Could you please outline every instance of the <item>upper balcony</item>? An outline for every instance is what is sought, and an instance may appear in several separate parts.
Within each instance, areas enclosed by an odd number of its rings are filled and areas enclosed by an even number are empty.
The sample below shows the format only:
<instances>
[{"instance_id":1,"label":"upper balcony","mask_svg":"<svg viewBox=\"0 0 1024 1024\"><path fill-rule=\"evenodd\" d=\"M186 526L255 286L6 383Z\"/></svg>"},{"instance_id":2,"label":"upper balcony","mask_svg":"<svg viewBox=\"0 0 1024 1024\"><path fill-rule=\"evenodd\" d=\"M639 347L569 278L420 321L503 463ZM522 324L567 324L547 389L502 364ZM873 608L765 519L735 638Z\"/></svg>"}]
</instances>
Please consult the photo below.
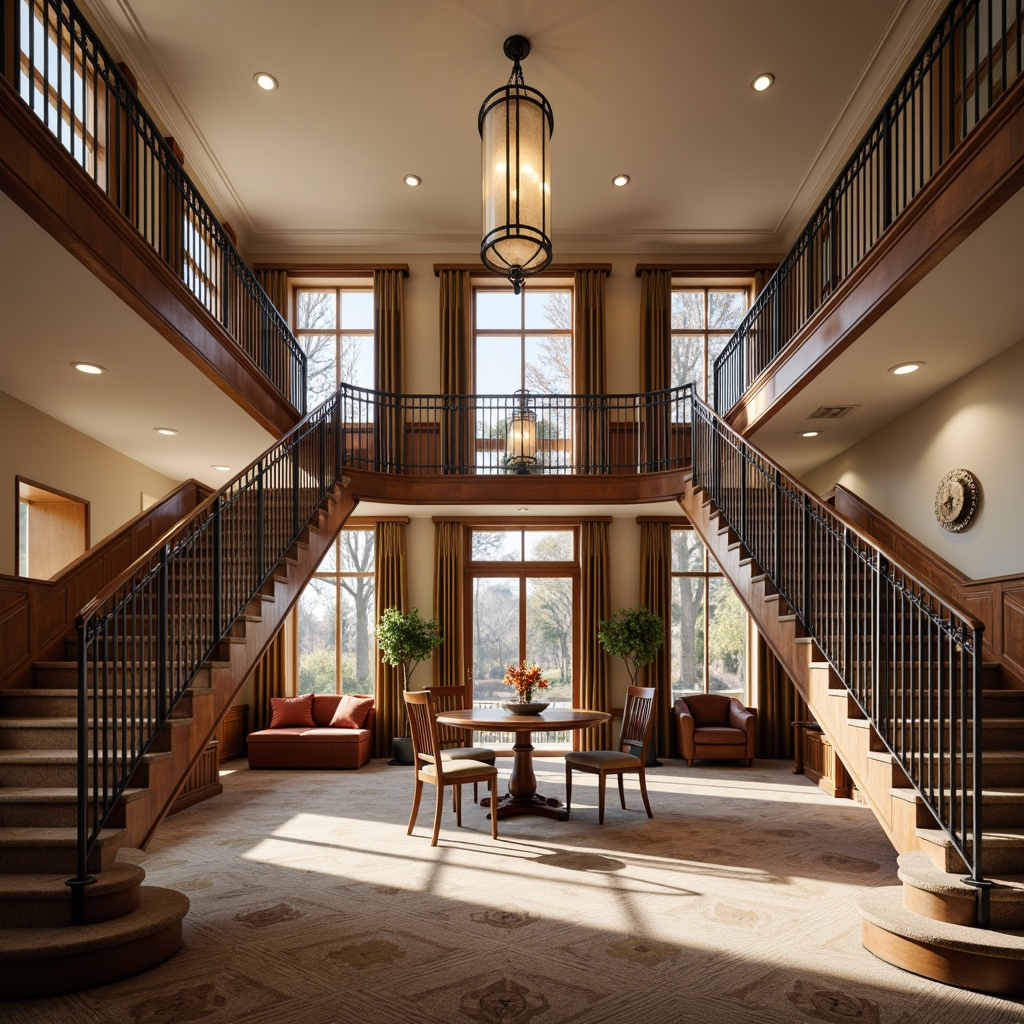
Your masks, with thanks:
<instances>
[{"instance_id":1,"label":"upper balcony","mask_svg":"<svg viewBox=\"0 0 1024 1024\"><path fill-rule=\"evenodd\" d=\"M949 4L807 224L714 365L716 409L748 436L780 413L788 402L841 356L1024 184L1024 93L1020 6L993 0L956 0ZM988 251L971 255L970 269L977 273L979 261L1008 259L989 244ZM937 340L919 316L915 321L933 349ZM795 435L794 423L787 421L778 431ZM963 301L949 288L943 302ZM995 353L979 354L979 362Z\"/></svg>"},{"instance_id":2,"label":"upper balcony","mask_svg":"<svg viewBox=\"0 0 1024 1024\"><path fill-rule=\"evenodd\" d=\"M305 413L305 356L287 326L236 249L230 229L220 223L184 169L173 139L166 139L139 100L130 73L116 63L75 6L66 0L0 0L0 188L264 428L280 437Z\"/></svg>"},{"instance_id":3,"label":"upper balcony","mask_svg":"<svg viewBox=\"0 0 1024 1024\"><path fill-rule=\"evenodd\" d=\"M343 470L357 499L407 503L569 504L650 502L673 499L683 492L682 473L689 467L693 385L689 384L653 393L610 395L549 395L518 392L512 395L395 395L341 384L334 408Z\"/></svg>"}]
</instances>

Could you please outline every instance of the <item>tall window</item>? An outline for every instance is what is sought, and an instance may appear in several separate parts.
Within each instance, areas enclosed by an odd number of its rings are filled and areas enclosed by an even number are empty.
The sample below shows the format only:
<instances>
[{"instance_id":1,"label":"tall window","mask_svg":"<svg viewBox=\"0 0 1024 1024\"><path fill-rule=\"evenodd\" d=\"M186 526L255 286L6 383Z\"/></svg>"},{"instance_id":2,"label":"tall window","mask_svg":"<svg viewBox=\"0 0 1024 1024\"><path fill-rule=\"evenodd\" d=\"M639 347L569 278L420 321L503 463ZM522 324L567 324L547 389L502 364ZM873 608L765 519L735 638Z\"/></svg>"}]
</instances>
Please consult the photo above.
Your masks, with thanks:
<instances>
[{"instance_id":1,"label":"tall window","mask_svg":"<svg viewBox=\"0 0 1024 1024\"><path fill-rule=\"evenodd\" d=\"M374 299L372 286L326 288L295 288L295 336L307 356L307 408L311 410L331 396L341 381L365 388L373 388L375 379L373 334L374 330Z\"/></svg>"},{"instance_id":2,"label":"tall window","mask_svg":"<svg viewBox=\"0 0 1024 1024\"><path fill-rule=\"evenodd\" d=\"M105 156L97 140L103 137L107 112L107 87L102 70L98 71L96 62L103 59L90 47L85 51L80 35L73 30L63 10L61 16L41 3L24 0L19 6L21 48L19 89L22 97L78 163L95 179L100 179L104 172Z\"/></svg>"},{"instance_id":3,"label":"tall window","mask_svg":"<svg viewBox=\"0 0 1024 1024\"><path fill-rule=\"evenodd\" d=\"M327 551L315 574L303 591L298 604L298 693L372 693L374 688L374 533L372 529L345 529Z\"/></svg>"},{"instance_id":4,"label":"tall window","mask_svg":"<svg viewBox=\"0 0 1024 1024\"><path fill-rule=\"evenodd\" d=\"M749 293L747 287L716 287L686 286L672 289L671 332L671 364L670 379L672 387L693 382L698 396L713 406L713 368L715 360L739 325L747 311Z\"/></svg>"},{"instance_id":5,"label":"tall window","mask_svg":"<svg viewBox=\"0 0 1024 1024\"><path fill-rule=\"evenodd\" d=\"M670 641L673 699L695 693L724 693L746 701L747 694L748 617L735 592L695 532L689 529L672 529L672 621Z\"/></svg>"},{"instance_id":6,"label":"tall window","mask_svg":"<svg viewBox=\"0 0 1024 1024\"><path fill-rule=\"evenodd\" d=\"M518 296L506 289L477 288L474 293L473 391L478 396L508 395L518 391L528 391L534 395L564 395L572 392L572 343L573 289L529 287ZM486 399L478 401L476 419L477 471L501 471L504 467L508 409L495 409ZM542 406L537 409L537 464L540 468L556 464L571 447L571 416Z\"/></svg>"},{"instance_id":7,"label":"tall window","mask_svg":"<svg viewBox=\"0 0 1024 1024\"><path fill-rule=\"evenodd\" d=\"M509 663L536 662L550 684L548 689L533 695L560 707L572 707L574 694L575 614L576 593L579 574L575 528L538 526L530 529L492 527L468 531L471 539L467 569L470 599L467 609L473 701L476 706L493 706L515 699L515 694L502 680ZM565 744L570 740L568 734L540 734L540 742Z\"/></svg>"}]
</instances>

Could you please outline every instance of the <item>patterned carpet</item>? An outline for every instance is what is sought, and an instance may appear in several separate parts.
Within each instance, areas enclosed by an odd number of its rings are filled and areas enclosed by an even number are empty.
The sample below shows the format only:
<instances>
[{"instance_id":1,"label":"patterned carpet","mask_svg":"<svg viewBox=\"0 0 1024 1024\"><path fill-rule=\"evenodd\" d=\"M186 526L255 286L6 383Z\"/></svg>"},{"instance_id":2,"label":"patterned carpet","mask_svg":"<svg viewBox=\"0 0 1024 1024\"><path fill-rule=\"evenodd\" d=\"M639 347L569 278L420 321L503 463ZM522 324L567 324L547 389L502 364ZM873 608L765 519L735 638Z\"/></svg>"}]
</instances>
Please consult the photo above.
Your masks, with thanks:
<instances>
[{"instance_id":1,"label":"patterned carpet","mask_svg":"<svg viewBox=\"0 0 1024 1024\"><path fill-rule=\"evenodd\" d=\"M1024 1003L944 987L885 965L861 948L855 899L863 887L896 884L895 856L869 811L851 801L833 801L782 762L758 761L753 767L672 762L648 772L654 820L645 818L634 782L623 812L611 790L605 826L597 826L595 778L576 776L573 815L567 823L527 816L501 821L496 845L482 809L469 806L460 831L447 808L438 849L428 846L433 790L428 786L415 837L405 836L412 787L410 770L377 761L355 772L249 772L242 762L229 765L223 795L166 820L146 855L138 854L151 883L180 889L192 899L183 949L165 964L137 978L70 996L3 1005L4 1024L436 1024L442 1022L534 1024L795 1024L1024 1024ZM540 792L564 797L561 761L537 761Z\"/></svg>"}]
</instances>

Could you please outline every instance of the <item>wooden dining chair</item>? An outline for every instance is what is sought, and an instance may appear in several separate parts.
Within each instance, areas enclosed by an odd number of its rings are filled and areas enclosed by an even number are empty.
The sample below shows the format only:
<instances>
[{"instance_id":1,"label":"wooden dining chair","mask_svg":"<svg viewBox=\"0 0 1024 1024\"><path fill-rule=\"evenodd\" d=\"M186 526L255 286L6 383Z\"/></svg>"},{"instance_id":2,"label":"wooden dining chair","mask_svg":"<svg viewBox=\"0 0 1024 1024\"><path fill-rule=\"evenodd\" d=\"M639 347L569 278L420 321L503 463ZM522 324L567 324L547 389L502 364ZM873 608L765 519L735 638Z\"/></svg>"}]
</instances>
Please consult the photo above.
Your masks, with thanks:
<instances>
[{"instance_id":1,"label":"wooden dining chair","mask_svg":"<svg viewBox=\"0 0 1024 1024\"><path fill-rule=\"evenodd\" d=\"M629 686L627 690L618 749L605 751L574 751L566 754L566 812L571 809L572 774L574 770L598 775L599 824L603 824L607 775L617 774L621 808L626 809L623 780L626 773L637 773L641 793L647 816L653 817L648 798L645 776L645 762L652 731L655 688Z\"/></svg>"},{"instance_id":2,"label":"wooden dining chair","mask_svg":"<svg viewBox=\"0 0 1024 1024\"><path fill-rule=\"evenodd\" d=\"M498 791L496 766L470 759L445 759L440 744L436 715L430 690L404 693L413 742L415 783L413 802L407 834L412 834L421 801L423 782L436 786L436 801L431 846L437 846L444 801L443 792L446 786L453 786L457 827L461 827L461 784L486 781L489 785L492 839L497 839L497 807Z\"/></svg>"},{"instance_id":3,"label":"wooden dining chair","mask_svg":"<svg viewBox=\"0 0 1024 1024\"><path fill-rule=\"evenodd\" d=\"M467 745L465 741L472 739L472 732L463 728L438 723L438 734L443 759L463 760L468 759L482 762L491 765L495 765L496 755L492 748ZM465 688L460 686L441 686L431 688L432 705L436 714L465 709L469 706ZM478 784L474 783L474 802L478 801Z\"/></svg>"}]
</instances>

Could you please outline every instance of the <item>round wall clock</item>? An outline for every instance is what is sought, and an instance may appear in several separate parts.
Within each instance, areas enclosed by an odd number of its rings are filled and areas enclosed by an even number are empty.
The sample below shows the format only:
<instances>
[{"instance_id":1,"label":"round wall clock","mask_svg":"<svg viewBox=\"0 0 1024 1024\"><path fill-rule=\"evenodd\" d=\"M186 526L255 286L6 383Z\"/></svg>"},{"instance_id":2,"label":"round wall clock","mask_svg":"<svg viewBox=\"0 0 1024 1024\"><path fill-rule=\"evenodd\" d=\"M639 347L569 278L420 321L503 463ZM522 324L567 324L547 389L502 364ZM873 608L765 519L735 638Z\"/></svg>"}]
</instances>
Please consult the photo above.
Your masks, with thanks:
<instances>
[{"instance_id":1,"label":"round wall clock","mask_svg":"<svg viewBox=\"0 0 1024 1024\"><path fill-rule=\"evenodd\" d=\"M947 473L940 482L935 497L935 511L936 519L943 528L952 532L960 532L968 526L976 511L978 503L978 485L972 474L959 467Z\"/></svg>"}]
</instances>

